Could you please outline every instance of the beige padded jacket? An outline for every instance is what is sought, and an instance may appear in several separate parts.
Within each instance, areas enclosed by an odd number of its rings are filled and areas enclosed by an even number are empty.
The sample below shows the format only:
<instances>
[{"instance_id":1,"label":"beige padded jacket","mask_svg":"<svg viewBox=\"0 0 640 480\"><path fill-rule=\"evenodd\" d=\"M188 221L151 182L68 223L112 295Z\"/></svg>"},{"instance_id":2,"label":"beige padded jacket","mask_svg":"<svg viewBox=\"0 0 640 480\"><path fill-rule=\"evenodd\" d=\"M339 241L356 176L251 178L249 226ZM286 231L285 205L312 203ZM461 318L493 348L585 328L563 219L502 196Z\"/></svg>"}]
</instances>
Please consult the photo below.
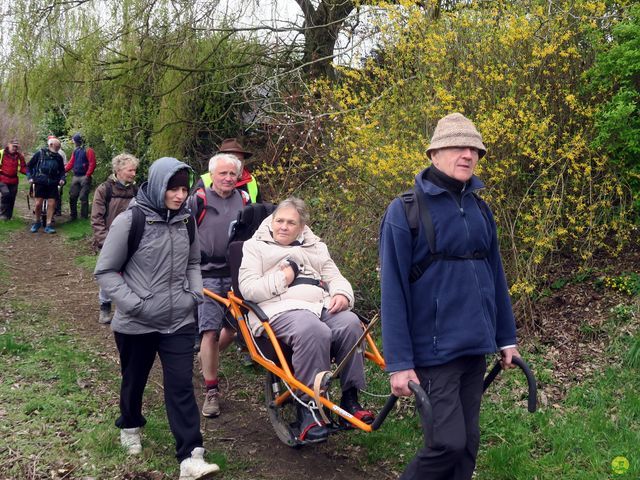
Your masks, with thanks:
<instances>
[{"instance_id":1,"label":"beige padded jacket","mask_svg":"<svg viewBox=\"0 0 640 480\"><path fill-rule=\"evenodd\" d=\"M270 229L272 216L268 216L262 223L252 238L244 243L242 263L239 272L239 284L240 292L245 299L256 303L271 320L286 311L299 309L308 310L320 317L323 308L328 308L332 296L342 294L349 300L349 308L353 308L354 296L351 285L342 275L329 254L327 246L306 225L303 231L303 241L301 245L289 246L280 245L273 240ZM287 260L295 261L299 268L298 278L308 278L323 281L327 289L307 284L288 287L280 265ZM249 319L250 326L255 336L262 333L262 326L255 315L250 314Z\"/></svg>"}]
</instances>

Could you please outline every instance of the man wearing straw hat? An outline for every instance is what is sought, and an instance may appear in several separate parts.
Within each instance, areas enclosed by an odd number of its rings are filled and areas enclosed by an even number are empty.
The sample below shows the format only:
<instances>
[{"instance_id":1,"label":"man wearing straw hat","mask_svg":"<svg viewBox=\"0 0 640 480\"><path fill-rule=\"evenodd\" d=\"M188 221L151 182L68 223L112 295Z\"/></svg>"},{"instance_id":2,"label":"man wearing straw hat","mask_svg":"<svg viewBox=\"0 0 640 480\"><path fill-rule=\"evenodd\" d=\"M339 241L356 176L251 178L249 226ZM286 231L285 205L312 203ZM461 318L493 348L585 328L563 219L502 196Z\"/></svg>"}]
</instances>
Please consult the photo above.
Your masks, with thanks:
<instances>
[{"instance_id":1,"label":"man wearing straw hat","mask_svg":"<svg viewBox=\"0 0 640 480\"><path fill-rule=\"evenodd\" d=\"M486 363L485 356L500 351L503 367L512 367L512 357L517 356L515 323L499 250L496 225L491 210L475 193L485 185L473 174L478 162L487 153L481 136L472 122L460 113L452 113L439 120L426 153L432 164L416 176L414 190L392 201L382 222L380 244L383 346L392 392L398 396L410 396L408 381L419 383L428 395L433 408L433 435L407 466L400 479L471 480L474 471L480 438L479 415ZM420 212L419 221L411 222L412 207Z\"/></svg>"}]
</instances>

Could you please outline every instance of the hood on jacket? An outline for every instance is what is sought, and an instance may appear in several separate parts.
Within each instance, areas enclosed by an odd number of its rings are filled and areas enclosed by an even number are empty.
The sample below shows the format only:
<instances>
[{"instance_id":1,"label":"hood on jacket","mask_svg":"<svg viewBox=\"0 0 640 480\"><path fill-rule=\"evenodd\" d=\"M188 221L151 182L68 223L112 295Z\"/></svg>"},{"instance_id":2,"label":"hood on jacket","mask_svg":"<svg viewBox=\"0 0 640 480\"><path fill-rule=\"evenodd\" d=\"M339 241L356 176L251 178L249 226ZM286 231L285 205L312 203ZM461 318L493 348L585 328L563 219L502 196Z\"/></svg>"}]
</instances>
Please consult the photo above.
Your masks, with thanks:
<instances>
[{"instance_id":1,"label":"hood on jacket","mask_svg":"<svg viewBox=\"0 0 640 480\"><path fill-rule=\"evenodd\" d=\"M167 210L165 203L165 195L169 179L179 170L187 168L191 179L193 176L193 171L189 165L172 157L163 157L153 162L149 170L148 180L142 184L136 197L136 203L146 206L158 212L163 212Z\"/></svg>"},{"instance_id":2,"label":"hood on jacket","mask_svg":"<svg viewBox=\"0 0 640 480\"><path fill-rule=\"evenodd\" d=\"M254 234L256 240L274 243L278 243L273 238L271 228L271 223L273 218L273 214L265 218L260 225ZM303 240L302 243L306 246L314 244L322 240L318 236L314 234L307 224L305 226L302 233Z\"/></svg>"}]
</instances>

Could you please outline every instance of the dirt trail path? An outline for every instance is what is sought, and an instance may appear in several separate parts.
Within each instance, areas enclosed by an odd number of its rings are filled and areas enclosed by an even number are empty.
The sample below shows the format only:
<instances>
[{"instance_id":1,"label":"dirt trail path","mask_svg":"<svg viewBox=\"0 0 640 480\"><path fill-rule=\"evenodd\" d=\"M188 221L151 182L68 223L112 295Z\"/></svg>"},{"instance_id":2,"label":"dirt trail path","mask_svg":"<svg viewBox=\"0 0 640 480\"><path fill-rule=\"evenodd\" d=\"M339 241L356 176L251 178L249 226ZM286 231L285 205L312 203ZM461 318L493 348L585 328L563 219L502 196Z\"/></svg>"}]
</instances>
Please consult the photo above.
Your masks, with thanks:
<instances>
[{"instance_id":1,"label":"dirt trail path","mask_svg":"<svg viewBox=\"0 0 640 480\"><path fill-rule=\"evenodd\" d=\"M278 441L268 420L262 397L262 378L254 385L247 385L244 379L222 378L223 387L228 393L222 401L223 414L217 419L202 421L206 448L225 452L229 465L240 464L250 465L242 475L223 474L218 478L267 479L297 479L309 476L330 480L390 479L396 476L390 471L374 467L358 467L357 450L347 451L338 448L335 441L330 440L327 444L295 450L287 447ZM62 235L47 235L41 231L32 235L25 224L25 228L10 235L6 252L16 252L16 255L4 255L11 277L9 290L3 293L3 300L26 298L35 303L44 302L51 306L50 316L66 321L79 337L86 338L104 357L117 364L118 359L110 327L98 325L97 287L90 272L74 265L72 258L76 255L89 253L88 243L85 252L75 252L70 244L65 243ZM17 204L17 213L30 223L25 197L20 194ZM202 380L196 375L195 381L197 398L201 401ZM161 377L156 370L153 383L157 385L157 394L160 394ZM47 271L46 277L55 285L54 290L42 280L41 271ZM64 215L57 219L61 225L67 219Z\"/></svg>"}]
</instances>

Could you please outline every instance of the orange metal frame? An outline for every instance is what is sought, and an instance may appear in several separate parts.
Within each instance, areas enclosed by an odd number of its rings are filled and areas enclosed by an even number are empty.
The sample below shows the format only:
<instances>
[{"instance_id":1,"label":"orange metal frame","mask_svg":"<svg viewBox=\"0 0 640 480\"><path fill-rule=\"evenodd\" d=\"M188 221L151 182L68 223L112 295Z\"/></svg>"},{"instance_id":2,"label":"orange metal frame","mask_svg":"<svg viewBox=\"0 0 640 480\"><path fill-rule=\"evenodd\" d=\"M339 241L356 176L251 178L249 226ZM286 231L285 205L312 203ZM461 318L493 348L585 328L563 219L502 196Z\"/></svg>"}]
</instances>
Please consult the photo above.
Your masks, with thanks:
<instances>
[{"instance_id":1,"label":"orange metal frame","mask_svg":"<svg viewBox=\"0 0 640 480\"><path fill-rule=\"evenodd\" d=\"M313 390L295 378L291 371L276 337L268 322L261 323L275 351L280 365L264 358L258 351L254 343L253 337L242 309L251 310L249 306L240 298L230 291L225 298L207 289L203 289L203 293L207 296L226 306L237 321L240 330L252 359L266 369L277 376L285 382L294 390L299 390L314 399ZM320 397L320 401L324 407L338 415L354 426L366 432L372 431L372 427L353 416L325 397ZM369 333L365 337L367 345L364 356L376 364L384 370L385 362ZM276 405L282 405L292 394L287 390L275 400Z\"/></svg>"}]
</instances>

